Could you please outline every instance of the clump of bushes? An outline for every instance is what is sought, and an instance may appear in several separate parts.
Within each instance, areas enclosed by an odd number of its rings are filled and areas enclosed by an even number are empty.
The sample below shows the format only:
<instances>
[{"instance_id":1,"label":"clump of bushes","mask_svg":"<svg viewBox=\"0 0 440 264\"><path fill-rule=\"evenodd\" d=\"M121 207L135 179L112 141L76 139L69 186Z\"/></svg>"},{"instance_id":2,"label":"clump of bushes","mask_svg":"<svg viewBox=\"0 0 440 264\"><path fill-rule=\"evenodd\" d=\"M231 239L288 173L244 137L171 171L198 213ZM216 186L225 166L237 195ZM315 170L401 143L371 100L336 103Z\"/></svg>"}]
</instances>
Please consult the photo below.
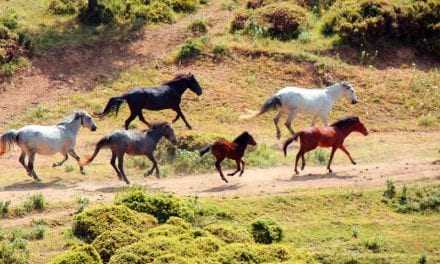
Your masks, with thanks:
<instances>
[{"instance_id":1,"label":"clump of bushes","mask_svg":"<svg viewBox=\"0 0 440 264\"><path fill-rule=\"evenodd\" d=\"M235 227L229 224L214 224L206 227L205 229L213 235L217 237L226 243L244 243L252 241L252 237L250 233L246 230Z\"/></svg>"},{"instance_id":2,"label":"clump of bushes","mask_svg":"<svg viewBox=\"0 0 440 264\"><path fill-rule=\"evenodd\" d=\"M92 245L96 250L104 263L107 263L113 254L119 249L139 241L141 237L140 233L135 231L130 228L121 228L119 229L106 231L100 235L93 241Z\"/></svg>"},{"instance_id":3,"label":"clump of bushes","mask_svg":"<svg viewBox=\"0 0 440 264\"><path fill-rule=\"evenodd\" d=\"M129 1L115 0L102 0L93 7L84 5L79 12L79 17L84 23L97 25L101 24L118 23L124 23L136 20L140 18L147 22L152 22L156 23L161 22L170 23L174 21L174 12L189 13L195 11L200 3L198 0L133 0ZM58 1L66 1L64 0L55 0Z\"/></svg>"},{"instance_id":4,"label":"clump of bushes","mask_svg":"<svg viewBox=\"0 0 440 264\"><path fill-rule=\"evenodd\" d=\"M29 251L27 247L27 241L22 238L23 237L17 236L13 236L9 239L5 241L5 237L0 237L0 263L9 264L25 264L29 263Z\"/></svg>"},{"instance_id":5,"label":"clump of bushes","mask_svg":"<svg viewBox=\"0 0 440 264\"><path fill-rule=\"evenodd\" d=\"M23 58L32 51L32 45L30 40L27 35L21 32L18 32L18 17L14 10L10 9L6 9L1 11L0 16L0 75L10 76L17 70L27 65L27 61Z\"/></svg>"},{"instance_id":6,"label":"clump of bushes","mask_svg":"<svg viewBox=\"0 0 440 264\"><path fill-rule=\"evenodd\" d=\"M422 212L440 212L440 186L436 185L420 187L416 187L410 188L403 186L399 192L392 182L387 182L387 188L384 193L382 201L387 204L391 207L396 211L401 213Z\"/></svg>"},{"instance_id":7,"label":"clump of bushes","mask_svg":"<svg viewBox=\"0 0 440 264\"><path fill-rule=\"evenodd\" d=\"M136 212L123 205L117 205L113 206L98 206L87 210L75 216L73 220L73 233L78 237L88 242L92 242L97 237L106 231L110 229L128 228L129 227L136 231L143 231L156 225L157 221L153 216L146 214Z\"/></svg>"},{"instance_id":8,"label":"clump of bushes","mask_svg":"<svg viewBox=\"0 0 440 264\"><path fill-rule=\"evenodd\" d=\"M81 245L75 247L68 251L54 258L49 264L103 264L98 253L95 248L90 245Z\"/></svg>"},{"instance_id":9,"label":"clump of bushes","mask_svg":"<svg viewBox=\"0 0 440 264\"><path fill-rule=\"evenodd\" d=\"M207 32L208 31L208 27L205 21L199 19L194 21L188 26L189 30L195 34L203 34Z\"/></svg>"},{"instance_id":10,"label":"clump of bushes","mask_svg":"<svg viewBox=\"0 0 440 264\"><path fill-rule=\"evenodd\" d=\"M153 215L161 223L166 222L170 217L175 216L191 221L194 219L195 209L193 205L187 201L176 197L170 194L166 194L162 193L158 194L151 194L139 189L134 189L120 194L116 199L116 204L124 205L133 210Z\"/></svg>"},{"instance_id":11,"label":"clump of bushes","mask_svg":"<svg viewBox=\"0 0 440 264\"><path fill-rule=\"evenodd\" d=\"M327 35L337 34L343 42L356 46L361 46L376 45L392 41L397 41L412 45L422 50L426 50L435 54L440 54L440 45L438 42L438 36L440 33L440 3L434 0L420 1L412 1L408 3L399 3L382 0L343 1L338 0L330 9L323 18L322 32Z\"/></svg>"},{"instance_id":12,"label":"clump of bushes","mask_svg":"<svg viewBox=\"0 0 440 264\"><path fill-rule=\"evenodd\" d=\"M7 216L9 212L9 207L11 202L9 201L0 201L0 218L3 218Z\"/></svg>"},{"instance_id":13,"label":"clump of bushes","mask_svg":"<svg viewBox=\"0 0 440 264\"><path fill-rule=\"evenodd\" d=\"M200 42L193 40L188 40L181 46L176 56L176 61L180 63L193 59L199 56L202 52L202 48L203 48Z\"/></svg>"},{"instance_id":14,"label":"clump of bushes","mask_svg":"<svg viewBox=\"0 0 440 264\"><path fill-rule=\"evenodd\" d=\"M84 6L85 2L81 0L52 0L49 4L49 5L48 9L50 13L57 15L71 15L77 13L82 6Z\"/></svg>"},{"instance_id":15,"label":"clump of bushes","mask_svg":"<svg viewBox=\"0 0 440 264\"><path fill-rule=\"evenodd\" d=\"M260 35L281 40L289 40L295 38L299 35L306 20L306 10L303 8L293 3L285 2L277 3L266 5L253 11L245 10L247 11L241 11L236 14L231 25L231 32L241 31L244 33L251 35Z\"/></svg>"},{"instance_id":16,"label":"clump of bushes","mask_svg":"<svg viewBox=\"0 0 440 264\"><path fill-rule=\"evenodd\" d=\"M255 242L265 244L270 244L274 242L279 242L282 240L283 236L283 230L279 224L274 221L270 219L259 219L254 222L253 222L251 227L252 229L252 234Z\"/></svg>"}]
</instances>

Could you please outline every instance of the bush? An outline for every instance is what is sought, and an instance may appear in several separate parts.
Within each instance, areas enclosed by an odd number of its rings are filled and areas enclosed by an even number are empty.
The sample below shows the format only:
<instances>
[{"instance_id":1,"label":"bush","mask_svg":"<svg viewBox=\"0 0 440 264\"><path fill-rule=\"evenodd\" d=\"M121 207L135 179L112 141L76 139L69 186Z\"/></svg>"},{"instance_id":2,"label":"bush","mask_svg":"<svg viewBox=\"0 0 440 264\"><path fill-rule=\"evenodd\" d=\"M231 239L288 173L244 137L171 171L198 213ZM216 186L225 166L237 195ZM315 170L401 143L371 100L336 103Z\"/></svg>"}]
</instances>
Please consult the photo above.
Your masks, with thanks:
<instances>
[{"instance_id":1,"label":"bush","mask_svg":"<svg viewBox=\"0 0 440 264\"><path fill-rule=\"evenodd\" d=\"M205 21L203 20L198 19L198 20L193 21L188 27L190 31L196 34L203 34L207 32L208 31L208 27Z\"/></svg>"},{"instance_id":2,"label":"bush","mask_svg":"<svg viewBox=\"0 0 440 264\"><path fill-rule=\"evenodd\" d=\"M158 23L162 22L163 23L171 23L175 20L173 11L170 6L163 2L159 1L153 1L148 5L142 5L137 8L134 13L135 17L141 18L148 22Z\"/></svg>"},{"instance_id":3,"label":"bush","mask_svg":"<svg viewBox=\"0 0 440 264\"><path fill-rule=\"evenodd\" d=\"M386 189L383 194L384 197L390 199L394 198L396 194L396 188L393 181L389 179L388 179L386 183Z\"/></svg>"},{"instance_id":4,"label":"bush","mask_svg":"<svg viewBox=\"0 0 440 264\"><path fill-rule=\"evenodd\" d=\"M283 231L281 227L274 221L269 219L259 219L252 223L251 227L253 231L251 231L255 242L260 243L266 244L270 244L274 242L279 242L282 240L283 236Z\"/></svg>"},{"instance_id":5,"label":"bush","mask_svg":"<svg viewBox=\"0 0 440 264\"><path fill-rule=\"evenodd\" d=\"M11 202L9 201L4 201L6 202L0 201L0 217L3 218L7 216L9 212L9 207Z\"/></svg>"},{"instance_id":6,"label":"bush","mask_svg":"<svg viewBox=\"0 0 440 264\"><path fill-rule=\"evenodd\" d=\"M253 12L247 11L239 11L235 16L232 22L230 31L235 32L241 30L245 33L251 35L260 35L281 40L289 40L297 37L301 31L301 27L306 21L306 13L305 9L295 4L287 2L283 2L279 3L273 3L260 8Z\"/></svg>"},{"instance_id":7,"label":"bush","mask_svg":"<svg viewBox=\"0 0 440 264\"><path fill-rule=\"evenodd\" d=\"M212 52L214 55L215 59L219 59L224 57L229 56L230 52L227 46L226 45L218 44L220 45L215 45L212 51Z\"/></svg>"},{"instance_id":8,"label":"bush","mask_svg":"<svg viewBox=\"0 0 440 264\"><path fill-rule=\"evenodd\" d=\"M100 206L88 209L74 217L73 228L73 233L78 237L88 242L92 242L96 237L108 230L123 228L131 228L135 231L143 231L156 225L158 221L150 215L135 212L127 207L120 205L116 206Z\"/></svg>"},{"instance_id":9,"label":"bush","mask_svg":"<svg viewBox=\"0 0 440 264\"><path fill-rule=\"evenodd\" d=\"M83 1L79 0L52 0L49 4L49 5L48 9L50 13L57 15L71 15L77 13L80 8L84 3Z\"/></svg>"},{"instance_id":10,"label":"bush","mask_svg":"<svg viewBox=\"0 0 440 264\"><path fill-rule=\"evenodd\" d=\"M281 263L289 260L291 256L287 248L281 246L265 245L241 244L230 244L221 249L216 259L218 261L214 263Z\"/></svg>"},{"instance_id":11,"label":"bush","mask_svg":"<svg viewBox=\"0 0 440 264\"><path fill-rule=\"evenodd\" d=\"M199 2L198 4L198 0L171 0L171 5L174 11L175 10L177 12L185 12L189 13L193 12L197 9Z\"/></svg>"},{"instance_id":12,"label":"bush","mask_svg":"<svg viewBox=\"0 0 440 264\"><path fill-rule=\"evenodd\" d=\"M92 245L97 251L101 258L104 263L107 263L113 254L119 249L139 241L141 236L140 234L136 232L129 228L118 228L120 229L110 230L106 231L100 235L93 241Z\"/></svg>"},{"instance_id":13,"label":"bush","mask_svg":"<svg viewBox=\"0 0 440 264\"><path fill-rule=\"evenodd\" d=\"M440 212L440 185L432 185L434 186L429 186L408 188L404 185L398 196L395 188L390 187L386 187L393 190L394 195L388 195L389 192L385 191L383 201L400 213L423 212Z\"/></svg>"},{"instance_id":14,"label":"bush","mask_svg":"<svg viewBox=\"0 0 440 264\"><path fill-rule=\"evenodd\" d=\"M213 224L215 225L210 225L205 228L206 230L223 241L227 243L244 243L251 242L252 240L251 234L246 230L241 229L233 226L232 225L222 224Z\"/></svg>"},{"instance_id":15,"label":"bush","mask_svg":"<svg viewBox=\"0 0 440 264\"><path fill-rule=\"evenodd\" d=\"M202 48L201 44L196 41L192 40L188 40L181 46L179 51L176 57L176 60L181 63L197 57L201 54L202 50Z\"/></svg>"},{"instance_id":16,"label":"bush","mask_svg":"<svg viewBox=\"0 0 440 264\"><path fill-rule=\"evenodd\" d=\"M5 264L25 264L29 263L29 253L26 244L24 240L19 239L17 240L13 240L12 242L6 241L0 241L0 263Z\"/></svg>"},{"instance_id":17,"label":"bush","mask_svg":"<svg viewBox=\"0 0 440 264\"><path fill-rule=\"evenodd\" d=\"M150 214L156 217L160 224L167 221L170 217L174 216L182 218L190 222L194 220L195 210L194 206L187 201L169 194L160 193L158 194L150 194L140 189L133 189L118 195L116 199L116 204L124 205L136 211Z\"/></svg>"},{"instance_id":18,"label":"bush","mask_svg":"<svg viewBox=\"0 0 440 264\"><path fill-rule=\"evenodd\" d=\"M375 42L389 36L393 35L396 30L396 14L393 6L390 2L383 0L367 0L353 1L340 1L336 2L325 16L322 31L328 35L336 33L340 36L343 41L356 45L362 45Z\"/></svg>"},{"instance_id":19,"label":"bush","mask_svg":"<svg viewBox=\"0 0 440 264\"><path fill-rule=\"evenodd\" d=\"M102 262L99 255L95 249L90 245L81 245L83 246L78 246L54 258L50 263L51 264L102 264Z\"/></svg>"}]
</instances>

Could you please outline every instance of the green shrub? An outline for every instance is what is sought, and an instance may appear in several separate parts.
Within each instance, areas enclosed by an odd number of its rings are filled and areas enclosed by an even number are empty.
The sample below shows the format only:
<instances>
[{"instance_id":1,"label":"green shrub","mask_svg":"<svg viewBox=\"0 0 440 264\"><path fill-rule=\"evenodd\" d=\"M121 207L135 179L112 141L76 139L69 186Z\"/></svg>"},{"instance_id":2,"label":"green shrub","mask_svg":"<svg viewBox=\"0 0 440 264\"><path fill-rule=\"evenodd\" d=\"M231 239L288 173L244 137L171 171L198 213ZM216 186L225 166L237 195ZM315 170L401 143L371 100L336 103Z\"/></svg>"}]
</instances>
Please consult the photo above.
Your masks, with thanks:
<instances>
[{"instance_id":1,"label":"green shrub","mask_svg":"<svg viewBox=\"0 0 440 264\"><path fill-rule=\"evenodd\" d=\"M150 215L135 212L125 206L118 205L116 206L98 206L93 208L89 208L74 217L73 226L73 233L78 237L88 242L92 242L99 235L108 230L120 228L131 228L136 231L143 231L156 225L158 221Z\"/></svg>"},{"instance_id":2,"label":"green shrub","mask_svg":"<svg viewBox=\"0 0 440 264\"><path fill-rule=\"evenodd\" d=\"M79 9L84 3L83 1L79 0L52 0L49 4L49 5L48 9L50 13L57 15L69 15L77 13Z\"/></svg>"},{"instance_id":3,"label":"green shrub","mask_svg":"<svg viewBox=\"0 0 440 264\"><path fill-rule=\"evenodd\" d=\"M227 243L245 243L250 242L252 241L252 237L250 233L246 230L241 229L233 226L232 225L222 224L213 224L215 225L210 225L205 228L206 230L223 241Z\"/></svg>"},{"instance_id":4,"label":"green shrub","mask_svg":"<svg viewBox=\"0 0 440 264\"><path fill-rule=\"evenodd\" d=\"M4 9L0 14L0 25L4 25L6 27L11 30L15 30L18 26L18 16L14 9Z\"/></svg>"},{"instance_id":5,"label":"green shrub","mask_svg":"<svg viewBox=\"0 0 440 264\"><path fill-rule=\"evenodd\" d=\"M394 188L394 196L387 195L386 196L384 192L384 199L383 201L400 213L423 212L440 212L440 185L431 185L433 186L416 187L408 188L404 185L399 193Z\"/></svg>"},{"instance_id":6,"label":"green shrub","mask_svg":"<svg viewBox=\"0 0 440 264\"><path fill-rule=\"evenodd\" d=\"M383 240L380 238L376 237L376 238L365 240L363 243L366 248L371 251L375 253L377 253L381 251L383 247Z\"/></svg>"},{"instance_id":7,"label":"green shrub","mask_svg":"<svg viewBox=\"0 0 440 264\"><path fill-rule=\"evenodd\" d=\"M139 241L141 236L140 234L136 232L129 228L121 228L105 231L100 235L93 241L92 245L97 251L101 258L104 263L107 263L117 250L123 247L134 243Z\"/></svg>"},{"instance_id":8,"label":"green shrub","mask_svg":"<svg viewBox=\"0 0 440 264\"><path fill-rule=\"evenodd\" d=\"M199 3L198 0L170 0L172 8L177 12L185 12L189 13L194 12L197 8Z\"/></svg>"},{"instance_id":9,"label":"green shrub","mask_svg":"<svg viewBox=\"0 0 440 264\"><path fill-rule=\"evenodd\" d=\"M181 46L176 57L176 60L181 63L197 57L202 53L202 46L199 42L192 40L188 40Z\"/></svg>"},{"instance_id":10,"label":"green shrub","mask_svg":"<svg viewBox=\"0 0 440 264\"><path fill-rule=\"evenodd\" d=\"M213 47L212 53L213 53L215 58L217 59L221 59L222 58L230 55L230 52L227 46L222 44L218 44Z\"/></svg>"},{"instance_id":11,"label":"green shrub","mask_svg":"<svg viewBox=\"0 0 440 264\"><path fill-rule=\"evenodd\" d=\"M274 242L279 242L282 240L283 236L283 231L281 227L275 221L268 219L259 219L254 222L251 224L252 231L251 231L255 242L260 243L266 244L270 244Z\"/></svg>"},{"instance_id":12,"label":"green shrub","mask_svg":"<svg viewBox=\"0 0 440 264\"><path fill-rule=\"evenodd\" d=\"M171 23L175 20L173 11L171 7L165 3L160 1L153 1L148 5L141 5L136 8L134 14L136 17L141 18L148 22L159 23L163 22L164 23Z\"/></svg>"},{"instance_id":13,"label":"green shrub","mask_svg":"<svg viewBox=\"0 0 440 264\"><path fill-rule=\"evenodd\" d=\"M0 241L0 263L5 264L25 264L29 263L29 251L28 251L26 242L20 238L21 239L17 239L10 241Z\"/></svg>"},{"instance_id":14,"label":"green shrub","mask_svg":"<svg viewBox=\"0 0 440 264\"><path fill-rule=\"evenodd\" d=\"M34 240L40 240L44 238L46 231L46 227L43 225L37 224L39 225L35 225L27 236L27 239Z\"/></svg>"},{"instance_id":15,"label":"green shrub","mask_svg":"<svg viewBox=\"0 0 440 264\"><path fill-rule=\"evenodd\" d=\"M396 30L396 14L393 6L390 2L383 0L367 0L353 1L340 1L336 2L325 16L322 30L326 35L336 33L341 37L343 41L357 45L375 42L389 36L393 35Z\"/></svg>"},{"instance_id":16,"label":"green shrub","mask_svg":"<svg viewBox=\"0 0 440 264\"><path fill-rule=\"evenodd\" d=\"M160 193L156 194L151 194L139 189L133 189L120 194L116 197L116 204L124 205L136 211L150 214L156 217L160 224L167 221L170 217L175 216L179 217L191 222L194 218L195 213L195 209L193 205L187 201L169 194Z\"/></svg>"},{"instance_id":17,"label":"green shrub","mask_svg":"<svg viewBox=\"0 0 440 264\"><path fill-rule=\"evenodd\" d=\"M246 34L256 36L260 35L262 36L274 38L282 40L287 40L295 38L301 33L301 26L306 22L306 11L301 7L293 3L285 2L273 3L260 8L253 12L249 11L241 11L237 12L231 24L230 32L241 31Z\"/></svg>"},{"instance_id":18,"label":"green shrub","mask_svg":"<svg viewBox=\"0 0 440 264\"><path fill-rule=\"evenodd\" d=\"M384 197L390 199L394 198L396 194L396 188L394 182L392 180L388 179L386 183L386 189L383 194Z\"/></svg>"},{"instance_id":19,"label":"green shrub","mask_svg":"<svg viewBox=\"0 0 440 264\"><path fill-rule=\"evenodd\" d=\"M87 197L78 197L77 201L78 205L78 208L76 212L75 213L77 214L83 212L85 208L89 205L90 201Z\"/></svg>"},{"instance_id":20,"label":"green shrub","mask_svg":"<svg viewBox=\"0 0 440 264\"><path fill-rule=\"evenodd\" d=\"M217 262L213 263L281 263L289 260L291 256L287 248L281 246L265 245L243 244L236 244L234 243L222 248L215 259Z\"/></svg>"},{"instance_id":21,"label":"green shrub","mask_svg":"<svg viewBox=\"0 0 440 264\"><path fill-rule=\"evenodd\" d=\"M208 31L208 27L205 21L200 19L193 21L188 27L188 29L192 32L196 34L203 34L207 32Z\"/></svg>"},{"instance_id":22,"label":"green shrub","mask_svg":"<svg viewBox=\"0 0 440 264\"><path fill-rule=\"evenodd\" d=\"M75 247L74 248L54 258L50 263L51 264L100 264L104 263L101 260L99 255L95 249L90 245L83 245Z\"/></svg>"},{"instance_id":23,"label":"green shrub","mask_svg":"<svg viewBox=\"0 0 440 264\"><path fill-rule=\"evenodd\" d=\"M2 218L7 216L9 212L9 207L11 203L10 201L0 201L0 217Z\"/></svg>"}]
</instances>

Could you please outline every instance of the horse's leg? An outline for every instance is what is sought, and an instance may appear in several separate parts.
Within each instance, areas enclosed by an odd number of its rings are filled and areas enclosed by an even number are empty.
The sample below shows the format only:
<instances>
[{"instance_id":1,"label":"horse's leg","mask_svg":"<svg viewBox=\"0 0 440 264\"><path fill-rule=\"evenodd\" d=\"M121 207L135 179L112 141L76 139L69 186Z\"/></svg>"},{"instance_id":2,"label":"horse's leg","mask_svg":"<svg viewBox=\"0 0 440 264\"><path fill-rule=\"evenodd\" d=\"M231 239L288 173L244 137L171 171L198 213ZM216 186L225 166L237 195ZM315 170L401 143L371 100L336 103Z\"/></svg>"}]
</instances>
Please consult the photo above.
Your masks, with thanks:
<instances>
[{"instance_id":1,"label":"horse's leg","mask_svg":"<svg viewBox=\"0 0 440 264\"><path fill-rule=\"evenodd\" d=\"M68 159L68 155L66 154L64 154L64 159L62 161L53 163L52 167L58 167L63 165Z\"/></svg>"},{"instance_id":2,"label":"horse's leg","mask_svg":"<svg viewBox=\"0 0 440 264\"><path fill-rule=\"evenodd\" d=\"M20 164L26 169L28 175L32 177L31 173L30 173L29 169L26 164L25 161L26 153L22 151L20 155L19 160Z\"/></svg>"},{"instance_id":3,"label":"horse's leg","mask_svg":"<svg viewBox=\"0 0 440 264\"><path fill-rule=\"evenodd\" d=\"M181 117L187 127L187 128L191 130L192 128L191 126L187 121L183 113L180 108L180 106L178 106L175 110L178 115L179 116Z\"/></svg>"},{"instance_id":4,"label":"horse's leg","mask_svg":"<svg viewBox=\"0 0 440 264\"><path fill-rule=\"evenodd\" d=\"M116 172L119 179L120 180L122 180L122 178L121 174L116 166L116 154L112 153L111 161L110 162L112 167L113 167Z\"/></svg>"},{"instance_id":5,"label":"horse's leg","mask_svg":"<svg viewBox=\"0 0 440 264\"><path fill-rule=\"evenodd\" d=\"M331 172L332 174L332 171L330 167L334 156L334 154L337 149L337 147L333 147L331 153L327 168L330 174Z\"/></svg>"},{"instance_id":6,"label":"horse's leg","mask_svg":"<svg viewBox=\"0 0 440 264\"><path fill-rule=\"evenodd\" d=\"M300 149L297 154L296 156L295 163L295 172L298 176L299 172L297 168L298 162L303 153L302 149Z\"/></svg>"},{"instance_id":7,"label":"horse's leg","mask_svg":"<svg viewBox=\"0 0 440 264\"><path fill-rule=\"evenodd\" d=\"M156 177L159 178L160 178L160 177L157 161L155 159L153 154L151 153L146 155L150 160L153 164L152 168L146 173L143 175L146 177L151 175L156 168Z\"/></svg>"},{"instance_id":8,"label":"horse's leg","mask_svg":"<svg viewBox=\"0 0 440 264\"><path fill-rule=\"evenodd\" d=\"M347 149L346 149L344 145L341 145L339 148L346 154L354 166L355 164L356 166L356 163L352 158L350 154Z\"/></svg>"},{"instance_id":9,"label":"horse's leg","mask_svg":"<svg viewBox=\"0 0 440 264\"><path fill-rule=\"evenodd\" d=\"M305 161L305 157L304 156L305 152L302 152L301 159L302 159L302 163L301 170L303 171L306 165Z\"/></svg>"},{"instance_id":10,"label":"horse's leg","mask_svg":"<svg viewBox=\"0 0 440 264\"><path fill-rule=\"evenodd\" d=\"M174 123L180 118L180 114L176 111L176 116L172 121L172 123Z\"/></svg>"},{"instance_id":11,"label":"horse's leg","mask_svg":"<svg viewBox=\"0 0 440 264\"><path fill-rule=\"evenodd\" d=\"M280 110L276 115L273 120L276 128L276 135L277 139L280 139L281 137L281 132L278 124L281 117L282 113Z\"/></svg>"},{"instance_id":12,"label":"horse's leg","mask_svg":"<svg viewBox=\"0 0 440 264\"><path fill-rule=\"evenodd\" d=\"M241 160L242 167L241 171L239 175L241 177L243 175L245 167L245 163L244 160Z\"/></svg>"},{"instance_id":13,"label":"horse's leg","mask_svg":"<svg viewBox=\"0 0 440 264\"><path fill-rule=\"evenodd\" d=\"M131 184L130 183L124 171L124 153L123 153L119 155L118 156L118 168L122 176L122 177L127 184Z\"/></svg>"},{"instance_id":14,"label":"horse's leg","mask_svg":"<svg viewBox=\"0 0 440 264\"><path fill-rule=\"evenodd\" d=\"M294 131L291 126L292 122L292 121L296 115L296 113L292 111L288 113L288 116L286 121L285 124L286 127L293 136L295 134Z\"/></svg>"},{"instance_id":15,"label":"horse's leg","mask_svg":"<svg viewBox=\"0 0 440 264\"><path fill-rule=\"evenodd\" d=\"M125 130L128 130L129 128L130 123L136 118L136 113L131 112L130 116L126 119L125 124Z\"/></svg>"},{"instance_id":16,"label":"horse's leg","mask_svg":"<svg viewBox=\"0 0 440 264\"><path fill-rule=\"evenodd\" d=\"M72 149L68 151L68 154L77 161L80 169L80 173L83 175L85 175L85 174L83 166L80 165L80 157L75 153L76 152Z\"/></svg>"},{"instance_id":17,"label":"horse's leg","mask_svg":"<svg viewBox=\"0 0 440 264\"><path fill-rule=\"evenodd\" d=\"M222 179L224 181L227 183L228 183L227 179L225 178L221 168L221 163L223 160L224 159L220 159L215 162L215 166L218 172L219 172Z\"/></svg>"},{"instance_id":18,"label":"horse's leg","mask_svg":"<svg viewBox=\"0 0 440 264\"><path fill-rule=\"evenodd\" d=\"M28 167L30 173L30 177L31 175L36 181L40 181L39 177L37 175L34 170L34 165L35 157L36 153L34 152L32 152L29 154Z\"/></svg>"},{"instance_id":19,"label":"horse's leg","mask_svg":"<svg viewBox=\"0 0 440 264\"><path fill-rule=\"evenodd\" d=\"M140 110L138 114L138 116L141 122L142 122L148 126L149 127L151 127L150 123L146 121L143 115L142 110Z\"/></svg>"},{"instance_id":20,"label":"horse's leg","mask_svg":"<svg viewBox=\"0 0 440 264\"><path fill-rule=\"evenodd\" d=\"M236 171L233 172L228 174L228 176L234 176L237 172L241 171L240 162L239 158L237 161L236 159L236 167L237 165Z\"/></svg>"}]
</instances>

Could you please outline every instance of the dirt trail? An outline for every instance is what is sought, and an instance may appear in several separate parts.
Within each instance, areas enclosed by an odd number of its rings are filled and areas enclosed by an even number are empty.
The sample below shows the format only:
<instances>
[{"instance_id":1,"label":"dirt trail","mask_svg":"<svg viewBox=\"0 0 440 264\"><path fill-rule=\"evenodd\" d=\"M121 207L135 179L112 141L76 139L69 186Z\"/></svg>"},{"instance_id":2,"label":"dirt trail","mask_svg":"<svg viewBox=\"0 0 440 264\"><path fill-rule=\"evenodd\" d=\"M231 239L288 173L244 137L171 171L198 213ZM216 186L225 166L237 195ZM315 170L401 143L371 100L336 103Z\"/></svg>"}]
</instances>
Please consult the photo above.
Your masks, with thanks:
<instances>
[{"instance_id":1,"label":"dirt trail","mask_svg":"<svg viewBox=\"0 0 440 264\"><path fill-rule=\"evenodd\" d=\"M352 166L334 166L335 173L331 175L326 174L324 166L314 167L308 167L299 175L292 176L292 167L280 167L265 169L248 169L242 177L229 177L229 184L224 183L216 173L174 177L159 179L152 178L136 179L131 184L144 186L150 189L171 192L181 195L191 195L216 197L235 196L248 196L285 193L293 189L304 188L339 187L366 187L383 186L387 179L392 179L397 182L410 182L432 180L440 180L440 165L432 162L424 161L404 161L389 163L381 163ZM30 180L5 187L0 192L0 200L10 200L17 202L34 193L43 193L49 201L70 201L79 196L89 197L93 201L108 201L113 199L114 194L127 186L121 181L111 179L107 181L95 181L67 182L59 180L54 180L47 182L35 183Z\"/></svg>"},{"instance_id":2,"label":"dirt trail","mask_svg":"<svg viewBox=\"0 0 440 264\"><path fill-rule=\"evenodd\" d=\"M214 3L204 6L195 14L186 16L173 24L157 26L149 26L132 36L126 41L107 41L90 45L84 45L77 47L64 47L51 50L32 60L32 67L14 77L8 82L0 83L0 124L4 125L9 123L14 117L19 115L32 105L56 99L61 95L79 90L89 90L93 88L100 82L116 78L122 71L134 65L139 65L155 67L171 51L191 35L187 28L191 21L202 17L211 23L213 32L221 31L226 23L219 23L229 18L229 11L222 9L220 3Z\"/></svg>"}]
</instances>

